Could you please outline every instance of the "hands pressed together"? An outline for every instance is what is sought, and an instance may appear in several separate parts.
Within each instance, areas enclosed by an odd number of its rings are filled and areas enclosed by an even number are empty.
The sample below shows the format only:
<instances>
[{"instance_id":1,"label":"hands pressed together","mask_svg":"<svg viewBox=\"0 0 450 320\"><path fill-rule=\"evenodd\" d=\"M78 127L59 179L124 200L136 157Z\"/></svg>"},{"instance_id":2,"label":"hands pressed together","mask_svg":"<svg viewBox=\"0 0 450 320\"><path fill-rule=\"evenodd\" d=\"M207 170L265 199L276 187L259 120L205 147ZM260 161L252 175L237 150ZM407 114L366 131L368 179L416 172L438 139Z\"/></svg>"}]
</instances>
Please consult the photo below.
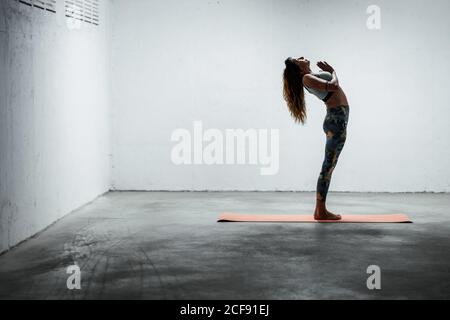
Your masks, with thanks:
<instances>
[{"instance_id":1,"label":"hands pressed together","mask_svg":"<svg viewBox=\"0 0 450 320\"><path fill-rule=\"evenodd\" d=\"M319 61L317 64L317 65L321 70L332 73L335 71L333 67L328 64L327 62L323 61Z\"/></svg>"}]
</instances>

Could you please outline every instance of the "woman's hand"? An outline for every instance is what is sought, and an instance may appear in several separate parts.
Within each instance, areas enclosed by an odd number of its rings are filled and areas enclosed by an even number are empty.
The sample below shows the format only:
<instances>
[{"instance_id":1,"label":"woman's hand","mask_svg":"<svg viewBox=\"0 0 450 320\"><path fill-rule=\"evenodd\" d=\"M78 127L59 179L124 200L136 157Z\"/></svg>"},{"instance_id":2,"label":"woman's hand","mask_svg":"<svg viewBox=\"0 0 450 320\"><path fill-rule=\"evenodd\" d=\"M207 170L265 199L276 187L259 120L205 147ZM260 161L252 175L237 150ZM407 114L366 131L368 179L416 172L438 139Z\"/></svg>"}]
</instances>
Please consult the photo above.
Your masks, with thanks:
<instances>
[{"instance_id":1,"label":"woman's hand","mask_svg":"<svg viewBox=\"0 0 450 320\"><path fill-rule=\"evenodd\" d=\"M327 62L323 61L319 61L317 64L318 67L322 70L327 72L332 73L335 71L333 67L328 64Z\"/></svg>"}]
</instances>

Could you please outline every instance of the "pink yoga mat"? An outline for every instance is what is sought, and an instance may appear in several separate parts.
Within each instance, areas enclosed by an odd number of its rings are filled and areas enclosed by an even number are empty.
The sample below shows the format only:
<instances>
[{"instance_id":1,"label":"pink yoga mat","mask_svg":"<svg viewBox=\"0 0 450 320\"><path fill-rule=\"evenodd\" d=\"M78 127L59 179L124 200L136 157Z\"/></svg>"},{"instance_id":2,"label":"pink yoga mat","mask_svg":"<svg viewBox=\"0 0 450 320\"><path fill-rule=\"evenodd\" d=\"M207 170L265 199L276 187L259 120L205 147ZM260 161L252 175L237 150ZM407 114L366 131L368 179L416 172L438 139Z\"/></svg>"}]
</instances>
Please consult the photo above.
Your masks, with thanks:
<instances>
[{"instance_id":1,"label":"pink yoga mat","mask_svg":"<svg viewBox=\"0 0 450 320\"><path fill-rule=\"evenodd\" d=\"M219 218L218 222L281 222L304 223L413 223L407 215L403 214L375 215L342 215L342 220L336 221L323 220L321 221L315 221L312 215L285 215L263 214L250 214L228 213L223 213Z\"/></svg>"}]
</instances>

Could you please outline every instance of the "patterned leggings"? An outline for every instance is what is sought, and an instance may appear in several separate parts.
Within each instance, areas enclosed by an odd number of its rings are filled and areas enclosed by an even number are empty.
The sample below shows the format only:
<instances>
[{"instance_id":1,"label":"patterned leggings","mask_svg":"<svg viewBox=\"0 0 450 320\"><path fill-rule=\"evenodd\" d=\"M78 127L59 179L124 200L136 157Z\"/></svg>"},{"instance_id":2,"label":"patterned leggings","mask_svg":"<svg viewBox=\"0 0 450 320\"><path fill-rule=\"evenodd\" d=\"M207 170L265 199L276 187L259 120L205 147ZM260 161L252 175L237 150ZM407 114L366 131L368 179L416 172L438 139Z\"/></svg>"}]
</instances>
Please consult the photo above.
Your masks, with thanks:
<instances>
[{"instance_id":1,"label":"patterned leggings","mask_svg":"<svg viewBox=\"0 0 450 320\"><path fill-rule=\"evenodd\" d=\"M334 108L329 108L323 125L324 133L325 131L327 137L325 153L325 157L317 186L317 199L320 201L325 202L327 197L328 192L332 175L338 161L339 156L343 149L346 141L348 118L349 120L349 106L341 106Z\"/></svg>"}]
</instances>

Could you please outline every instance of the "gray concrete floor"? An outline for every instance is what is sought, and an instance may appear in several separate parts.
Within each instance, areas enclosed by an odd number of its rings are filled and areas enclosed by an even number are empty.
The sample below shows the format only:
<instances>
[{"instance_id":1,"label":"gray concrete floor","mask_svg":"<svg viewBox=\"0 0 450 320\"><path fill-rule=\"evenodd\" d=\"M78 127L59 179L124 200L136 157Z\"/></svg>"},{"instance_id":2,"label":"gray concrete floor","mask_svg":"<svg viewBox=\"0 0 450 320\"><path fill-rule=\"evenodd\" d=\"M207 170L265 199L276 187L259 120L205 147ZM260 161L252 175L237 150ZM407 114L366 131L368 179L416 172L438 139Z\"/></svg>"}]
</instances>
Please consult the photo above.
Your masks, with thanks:
<instances>
[{"instance_id":1,"label":"gray concrete floor","mask_svg":"<svg viewBox=\"0 0 450 320\"><path fill-rule=\"evenodd\" d=\"M407 213L414 220L414 224L226 224L215 223L220 211L235 211L249 213L265 213L296 214L313 212L314 193L158 193L131 192L127 193L110 193L66 217L41 234L0 256L0 299L265 299L450 299L450 194L361 194L339 193L330 195L329 208L339 213L360 214ZM66 268L75 263L81 267L82 289L78 291L69 291L66 286ZM381 269L382 290L370 292L366 286L366 270L369 265L378 265Z\"/></svg>"}]
</instances>

